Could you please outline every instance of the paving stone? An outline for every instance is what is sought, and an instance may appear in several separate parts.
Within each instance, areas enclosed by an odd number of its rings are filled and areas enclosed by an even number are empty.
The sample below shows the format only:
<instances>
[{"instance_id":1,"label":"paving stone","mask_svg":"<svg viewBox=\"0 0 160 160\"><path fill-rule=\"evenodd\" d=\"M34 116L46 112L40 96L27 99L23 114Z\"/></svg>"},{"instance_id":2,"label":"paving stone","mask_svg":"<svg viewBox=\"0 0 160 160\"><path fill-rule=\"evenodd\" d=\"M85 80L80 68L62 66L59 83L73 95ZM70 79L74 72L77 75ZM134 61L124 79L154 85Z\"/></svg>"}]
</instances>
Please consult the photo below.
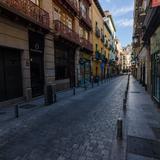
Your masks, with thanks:
<instances>
[{"instance_id":1,"label":"paving stone","mask_svg":"<svg viewBox=\"0 0 160 160\"><path fill-rule=\"evenodd\" d=\"M125 90L127 77L124 76L113 79L110 83L101 85L96 88L88 90L82 94L82 93L75 96L70 96L68 92L67 98L62 101L60 101L53 105L46 107L42 107L31 111L30 113L28 109L22 113L28 113L20 117L20 119L15 119L7 124L0 125L0 137L1 141L0 146L0 158L3 160L13 160L17 157L26 158L23 160L31 160L31 158L41 160L51 159L60 160L76 160L80 159L91 160L99 160L108 159L108 153L111 149L113 136L115 132L116 122L120 112L122 108L122 104L121 100L123 96L122 92Z\"/></svg>"},{"instance_id":2,"label":"paving stone","mask_svg":"<svg viewBox=\"0 0 160 160\"><path fill-rule=\"evenodd\" d=\"M127 145L127 152L148 157L160 159L160 142L158 141L152 140L136 137L128 136Z\"/></svg>"}]
</instances>

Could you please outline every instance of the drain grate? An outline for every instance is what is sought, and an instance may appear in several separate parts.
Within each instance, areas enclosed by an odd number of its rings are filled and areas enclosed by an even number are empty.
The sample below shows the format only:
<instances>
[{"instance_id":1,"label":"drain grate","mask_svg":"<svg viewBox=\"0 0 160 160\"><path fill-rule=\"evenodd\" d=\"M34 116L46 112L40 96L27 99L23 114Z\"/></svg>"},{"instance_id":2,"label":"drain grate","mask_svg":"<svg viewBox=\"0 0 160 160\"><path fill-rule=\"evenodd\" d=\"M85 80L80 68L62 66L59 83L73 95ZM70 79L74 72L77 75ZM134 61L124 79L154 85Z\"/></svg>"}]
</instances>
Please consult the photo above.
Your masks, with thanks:
<instances>
[{"instance_id":1,"label":"drain grate","mask_svg":"<svg viewBox=\"0 0 160 160\"><path fill-rule=\"evenodd\" d=\"M133 93L138 94L142 92L137 91L132 91L129 93Z\"/></svg>"},{"instance_id":2,"label":"drain grate","mask_svg":"<svg viewBox=\"0 0 160 160\"><path fill-rule=\"evenodd\" d=\"M127 148L127 152L130 153L144 156L149 157L160 159L160 142L148 139L140 138L138 137L128 136Z\"/></svg>"},{"instance_id":3,"label":"drain grate","mask_svg":"<svg viewBox=\"0 0 160 160\"><path fill-rule=\"evenodd\" d=\"M152 129L157 139L160 139L160 128L158 128L152 127Z\"/></svg>"},{"instance_id":4,"label":"drain grate","mask_svg":"<svg viewBox=\"0 0 160 160\"><path fill-rule=\"evenodd\" d=\"M31 109L37 107L37 105L31 104L28 104L20 106L20 108L25 109Z\"/></svg>"}]
</instances>

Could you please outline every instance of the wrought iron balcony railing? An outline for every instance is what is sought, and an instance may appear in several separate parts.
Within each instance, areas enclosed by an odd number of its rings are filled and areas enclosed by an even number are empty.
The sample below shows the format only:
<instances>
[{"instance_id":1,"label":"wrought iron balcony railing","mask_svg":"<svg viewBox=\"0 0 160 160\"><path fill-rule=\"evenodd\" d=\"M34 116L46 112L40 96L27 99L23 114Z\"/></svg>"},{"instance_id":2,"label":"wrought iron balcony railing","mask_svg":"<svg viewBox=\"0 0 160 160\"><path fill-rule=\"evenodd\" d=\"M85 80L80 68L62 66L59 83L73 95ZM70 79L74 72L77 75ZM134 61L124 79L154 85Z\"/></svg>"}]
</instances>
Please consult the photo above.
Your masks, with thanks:
<instances>
[{"instance_id":1,"label":"wrought iron balcony railing","mask_svg":"<svg viewBox=\"0 0 160 160\"><path fill-rule=\"evenodd\" d=\"M38 6L30 0L1 0L0 2L0 6L8 10L9 12L13 12L13 13L18 15L30 21L46 28L49 28L49 13L44 10Z\"/></svg>"},{"instance_id":2,"label":"wrought iron balcony railing","mask_svg":"<svg viewBox=\"0 0 160 160\"><path fill-rule=\"evenodd\" d=\"M87 39L81 37L80 40L81 46L87 50L92 52L93 50L93 46L89 40L85 40Z\"/></svg>"},{"instance_id":3,"label":"wrought iron balcony railing","mask_svg":"<svg viewBox=\"0 0 160 160\"><path fill-rule=\"evenodd\" d=\"M77 14L79 13L79 9L78 4L76 0L58 0L61 5L65 8L70 10L72 14L73 12Z\"/></svg>"},{"instance_id":4,"label":"wrought iron balcony railing","mask_svg":"<svg viewBox=\"0 0 160 160\"><path fill-rule=\"evenodd\" d=\"M55 35L60 36L65 39L67 39L67 40L79 45L80 45L80 41L79 34L74 31L68 27L68 26L64 24L60 21L58 20L54 20L54 27Z\"/></svg>"},{"instance_id":5,"label":"wrought iron balcony railing","mask_svg":"<svg viewBox=\"0 0 160 160\"><path fill-rule=\"evenodd\" d=\"M82 21L86 24L89 29L92 29L92 22L89 16L88 15L84 15L81 10L80 12L80 17Z\"/></svg>"},{"instance_id":6,"label":"wrought iron balcony railing","mask_svg":"<svg viewBox=\"0 0 160 160\"><path fill-rule=\"evenodd\" d=\"M101 40L104 44L105 40L105 37L103 33L101 35Z\"/></svg>"}]
</instances>

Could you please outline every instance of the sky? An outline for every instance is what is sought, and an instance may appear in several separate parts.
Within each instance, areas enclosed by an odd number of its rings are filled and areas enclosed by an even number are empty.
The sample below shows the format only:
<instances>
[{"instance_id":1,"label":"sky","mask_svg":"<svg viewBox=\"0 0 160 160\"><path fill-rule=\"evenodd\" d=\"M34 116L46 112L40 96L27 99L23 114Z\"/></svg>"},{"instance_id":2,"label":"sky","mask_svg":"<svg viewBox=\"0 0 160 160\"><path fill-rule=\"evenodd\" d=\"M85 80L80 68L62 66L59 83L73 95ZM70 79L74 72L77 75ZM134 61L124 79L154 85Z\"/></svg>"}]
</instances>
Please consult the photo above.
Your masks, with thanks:
<instances>
[{"instance_id":1,"label":"sky","mask_svg":"<svg viewBox=\"0 0 160 160\"><path fill-rule=\"evenodd\" d=\"M128 44L131 44L133 28L133 17L134 1L132 0L99 0L100 3L104 11L107 10L109 10L111 13L113 17L114 22L116 27L116 35L117 37L120 41L122 45L122 47L124 47Z\"/></svg>"}]
</instances>

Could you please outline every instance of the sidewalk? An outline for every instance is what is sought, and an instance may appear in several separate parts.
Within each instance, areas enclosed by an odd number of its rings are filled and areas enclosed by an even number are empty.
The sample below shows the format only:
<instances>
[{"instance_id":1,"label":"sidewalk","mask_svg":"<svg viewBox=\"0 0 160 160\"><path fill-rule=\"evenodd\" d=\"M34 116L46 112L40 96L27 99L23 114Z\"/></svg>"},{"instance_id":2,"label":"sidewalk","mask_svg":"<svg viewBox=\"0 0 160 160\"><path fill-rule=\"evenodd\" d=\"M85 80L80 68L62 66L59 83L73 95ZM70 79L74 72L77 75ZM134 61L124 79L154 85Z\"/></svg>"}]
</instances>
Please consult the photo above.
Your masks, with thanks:
<instances>
[{"instance_id":1,"label":"sidewalk","mask_svg":"<svg viewBox=\"0 0 160 160\"><path fill-rule=\"evenodd\" d=\"M132 77L130 81L129 93L128 98L128 102L126 114L127 140L127 150L126 159L129 160L155 160L160 159L160 111L157 107L153 102L150 96L140 84Z\"/></svg>"}]
</instances>

